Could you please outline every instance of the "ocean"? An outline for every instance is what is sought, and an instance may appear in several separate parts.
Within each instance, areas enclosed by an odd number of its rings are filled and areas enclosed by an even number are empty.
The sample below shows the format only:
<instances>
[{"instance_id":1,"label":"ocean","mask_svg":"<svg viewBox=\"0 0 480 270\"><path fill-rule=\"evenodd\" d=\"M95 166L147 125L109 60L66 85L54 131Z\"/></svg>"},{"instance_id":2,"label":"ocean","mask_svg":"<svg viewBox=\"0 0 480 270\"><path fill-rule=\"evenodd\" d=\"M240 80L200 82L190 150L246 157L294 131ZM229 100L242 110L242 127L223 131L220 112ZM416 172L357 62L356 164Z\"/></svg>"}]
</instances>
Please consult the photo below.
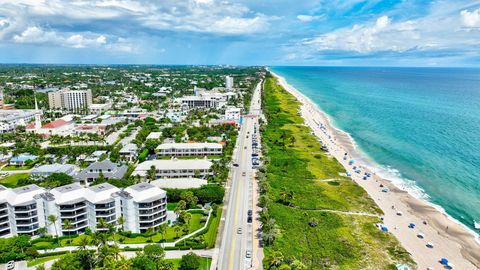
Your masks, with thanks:
<instances>
[{"instance_id":1,"label":"ocean","mask_svg":"<svg viewBox=\"0 0 480 270\"><path fill-rule=\"evenodd\" d=\"M377 67L373 68L351 67L271 67L272 71L285 78L289 83L319 106L329 117L334 126L350 134L365 159L373 162L383 176L410 190L416 197L421 197L442 208L452 217L463 223L478 234L480 230L475 229L475 220L480 224L480 69L466 68L391 68Z\"/></svg>"}]
</instances>

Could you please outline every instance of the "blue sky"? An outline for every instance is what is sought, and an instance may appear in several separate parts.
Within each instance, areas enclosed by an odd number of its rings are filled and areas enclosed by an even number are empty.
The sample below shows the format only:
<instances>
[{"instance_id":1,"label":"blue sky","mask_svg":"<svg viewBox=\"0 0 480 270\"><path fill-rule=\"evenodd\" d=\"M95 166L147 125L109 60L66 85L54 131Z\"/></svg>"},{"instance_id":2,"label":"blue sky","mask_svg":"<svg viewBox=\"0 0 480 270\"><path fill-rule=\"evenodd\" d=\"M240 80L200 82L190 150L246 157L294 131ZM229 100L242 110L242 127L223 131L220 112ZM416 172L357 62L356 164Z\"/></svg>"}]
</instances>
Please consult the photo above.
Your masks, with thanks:
<instances>
[{"instance_id":1,"label":"blue sky","mask_svg":"<svg viewBox=\"0 0 480 270\"><path fill-rule=\"evenodd\" d=\"M154 64L221 64L244 65L344 65L367 66L480 66L480 1L447 0L431 1L395 0L252 0L234 1L212 0L97 0L93 1L73 0L0 0L0 63Z\"/></svg>"}]
</instances>

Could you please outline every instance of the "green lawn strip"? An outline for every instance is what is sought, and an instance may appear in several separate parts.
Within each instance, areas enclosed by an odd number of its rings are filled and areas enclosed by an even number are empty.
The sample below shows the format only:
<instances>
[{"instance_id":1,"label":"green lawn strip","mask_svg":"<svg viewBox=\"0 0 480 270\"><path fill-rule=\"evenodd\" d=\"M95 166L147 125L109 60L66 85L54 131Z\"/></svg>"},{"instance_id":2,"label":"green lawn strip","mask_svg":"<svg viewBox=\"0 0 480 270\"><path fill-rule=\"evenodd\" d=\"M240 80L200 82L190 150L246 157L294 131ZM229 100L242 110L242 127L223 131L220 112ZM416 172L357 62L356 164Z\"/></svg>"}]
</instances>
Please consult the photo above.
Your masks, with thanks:
<instances>
[{"instance_id":1,"label":"green lawn strip","mask_svg":"<svg viewBox=\"0 0 480 270\"><path fill-rule=\"evenodd\" d=\"M17 186L18 181L21 179L25 179L29 177L30 173L19 173L17 174L12 174L2 179L0 179L0 184L10 188L16 188Z\"/></svg>"},{"instance_id":2,"label":"green lawn strip","mask_svg":"<svg viewBox=\"0 0 480 270\"><path fill-rule=\"evenodd\" d=\"M167 203L167 210L170 211L174 211L177 205L177 203Z\"/></svg>"},{"instance_id":3,"label":"green lawn strip","mask_svg":"<svg viewBox=\"0 0 480 270\"><path fill-rule=\"evenodd\" d=\"M265 248L265 268L269 269L268 256L272 250L279 250L288 259L296 258L306 264L308 269L390 269L395 262L412 262L411 258L392 235L380 231L374 226L380 219L373 217L323 212L315 210L328 210L362 212L381 215L382 211L362 188L350 179L342 175L345 171L341 164L321 149L321 145L316 137L311 134L311 129L304 125L303 119L298 115L299 105L297 100L277 84L275 79L269 77L265 83L264 96L264 111L268 123L262 135L267 153L266 176L271 189L268 194L272 201L269 205L269 213L276 221L281 233L274 245ZM281 195L284 190L294 193L288 204L281 200ZM309 224L312 218L318 221L318 225L312 228ZM320 181L325 179L337 179L330 182Z\"/></svg>"},{"instance_id":4,"label":"green lawn strip","mask_svg":"<svg viewBox=\"0 0 480 270\"><path fill-rule=\"evenodd\" d=\"M205 234L204 237L205 240L208 248L213 248L215 245L215 243L218 231L218 227L220 223L220 220L222 212L222 208L223 207L219 206L215 217L212 216L212 218L209 225L208 230Z\"/></svg>"},{"instance_id":5,"label":"green lawn strip","mask_svg":"<svg viewBox=\"0 0 480 270\"><path fill-rule=\"evenodd\" d=\"M143 235L136 235L136 233L134 237L128 237L121 235L117 233L114 238L120 243L125 244L133 244L146 243L150 241L150 237L147 237ZM196 213L194 212L190 221L189 230L189 234L201 228L206 223L201 219L204 215L201 213ZM61 246L78 246L82 237L91 237L87 235L78 235L70 238L64 237L60 240ZM173 227L168 227L165 236L166 242L171 242L180 237L184 235L183 231L179 231L177 236L177 232L174 231ZM49 241L42 241L34 242L33 246L39 249L50 249L60 247L54 243L53 244L53 239ZM151 237L153 243L164 241L164 234L157 233ZM124 241L120 241L121 238Z\"/></svg>"},{"instance_id":6,"label":"green lawn strip","mask_svg":"<svg viewBox=\"0 0 480 270\"><path fill-rule=\"evenodd\" d=\"M57 259L64 255L62 254L58 255L55 255L43 257L40 257L27 262L27 267L30 267L35 266L41 264L43 264L51 260Z\"/></svg>"},{"instance_id":7,"label":"green lawn strip","mask_svg":"<svg viewBox=\"0 0 480 270\"><path fill-rule=\"evenodd\" d=\"M13 171L24 170L28 170L32 168L33 166L34 165L26 166L17 166L9 165L4 167L3 166L2 171Z\"/></svg>"}]
</instances>

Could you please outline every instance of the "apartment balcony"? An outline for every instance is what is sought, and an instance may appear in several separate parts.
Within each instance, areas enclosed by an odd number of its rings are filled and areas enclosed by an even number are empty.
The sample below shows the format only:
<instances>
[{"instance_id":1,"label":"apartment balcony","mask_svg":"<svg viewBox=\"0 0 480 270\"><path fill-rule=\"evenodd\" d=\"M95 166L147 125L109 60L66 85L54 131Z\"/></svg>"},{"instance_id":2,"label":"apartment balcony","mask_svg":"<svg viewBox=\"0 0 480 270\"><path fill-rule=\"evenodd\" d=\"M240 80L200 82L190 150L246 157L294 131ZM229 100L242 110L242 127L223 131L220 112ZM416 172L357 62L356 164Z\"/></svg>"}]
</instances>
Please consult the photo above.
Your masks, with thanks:
<instances>
[{"instance_id":1,"label":"apartment balcony","mask_svg":"<svg viewBox=\"0 0 480 270\"><path fill-rule=\"evenodd\" d=\"M86 206L87 206L85 202L80 202L80 203L65 205L60 205L60 211L69 211L81 209L86 208Z\"/></svg>"},{"instance_id":2,"label":"apartment balcony","mask_svg":"<svg viewBox=\"0 0 480 270\"><path fill-rule=\"evenodd\" d=\"M1 228L1 225L0 227L0 237L10 234L10 230L7 226L7 228Z\"/></svg>"},{"instance_id":3,"label":"apartment balcony","mask_svg":"<svg viewBox=\"0 0 480 270\"><path fill-rule=\"evenodd\" d=\"M35 218L24 220L16 220L16 224L17 226L22 225L28 225L33 223L37 223L38 222L38 218L35 217Z\"/></svg>"},{"instance_id":4,"label":"apartment balcony","mask_svg":"<svg viewBox=\"0 0 480 270\"><path fill-rule=\"evenodd\" d=\"M18 213L19 212L29 212L37 209L36 204L30 204L32 205L24 206L20 206L14 207L14 212Z\"/></svg>"},{"instance_id":5,"label":"apartment balcony","mask_svg":"<svg viewBox=\"0 0 480 270\"><path fill-rule=\"evenodd\" d=\"M164 210L165 209L165 205L164 205L148 210L139 210L139 216L146 216L154 214Z\"/></svg>"},{"instance_id":6,"label":"apartment balcony","mask_svg":"<svg viewBox=\"0 0 480 270\"><path fill-rule=\"evenodd\" d=\"M7 216L3 217L1 217L0 220L0 224L4 223L9 222L9 217Z\"/></svg>"},{"instance_id":7,"label":"apartment balcony","mask_svg":"<svg viewBox=\"0 0 480 270\"><path fill-rule=\"evenodd\" d=\"M61 217L66 217L73 218L80 215L86 214L86 209L81 209L81 210L70 212L65 212L61 213Z\"/></svg>"},{"instance_id":8,"label":"apartment balcony","mask_svg":"<svg viewBox=\"0 0 480 270\"><path fill-rule=\"evenodd\" d=\"M64 220L69 220L72 224L72 225L86 220L87 219L87 215L85 214L86 215L79 216L75 218L63 218L62 216L61 222L63 223Z\"/></svg>"},{"instance_id":9,"label":"apartment balcony","mask_svg":"<svg viewBox=\"0 0 480 270\"><path fill-rule=\"evenodd\" d=\"M107 210L115 208L115 204L113 201L112 203L104 204L96 204L95 206L95 210Z\"/></svg>"},{"instance_id":10,"label":"apartment balcony","mask_svg":"<svg viewBox=\"0 0 480 270\"><path fill-rule=\"evenodd\" d=\"M165 217L166 217L166 213L167 212L163 211L161 212L160 212L154 215L150 216L143 216L139 217L139 221L141 222L150 221L154 221L160 218Z\"/></svg>"},{"instance_id":11,"label":"apartment balcony","mask_svg":"<svg viewBox=\"0 0 480 270\"><path fill-rule=\"evenodd\" d=\"M23 219L30 219L34 217L37 217L38 215L36 211L35 212L27 213L23 213L17 214L16 212L15 217L16 220Z\"/></svg>"},{"instance_id":12,"label":"apartment balcony","mask_svg":"<svg viewBox=\"0 0 480 270\"><path fill-rule=\"evenodd\" d=\"M166 203L166 198L164 198L148 203L139 203L138 206L139 209L148 209L156 207L162 205Z\"/></svg>"},{"instance_id":13,"label":"apartment balcony","mask_svg":"<svg viewBox=\"0 0 480 270\"><path fill-rule=\"evenodd\" d=\"M31 233L37 230L39 227L38 223L36 224L34 224L30 226L17 226L17 232L20 233Z\"/></svg>"},{"instance_id":14,"label":"apartment balcony","mask_svg":"<svg viewBox=\"0 0 480 270\"><path fill-rule=\"evenodd\" d=\"M75 232L79 230L87 227L88 226L88 222L84 221L84 222L77 224L73 225L72 228L68 229L62 228L62 232Z\"/></svg>"},{"instance_id":15,"label":"apartment balcony","mask_svg":"<svg viewBox=\"0 0 480 270\"><path fill-rule=\"evenodd\" d=\"M3 223L5 224L0 224L0 231L7 229L9 229L10 228L9 223Z\"/></svg>"},{"instance_id":16,"label":"apartment balcony","mask_svg":"<svg viewBox=\"0 0 480 270\"><path fill-rule=\"evenodd\" d=\"M165 218L161 218L155 221L151 222L140 222L140 229L148 229L150 227L155 227L165 222L166 218L165 216Z\"/></svg>"},{"instance_id":17,"label":"apartment balcony","mask_svg":"<svg viewBox=\"0 0 480 270\"><path fill-rule=\"evenodd\" d=\"M6 209L2 209L4 210L0 210L0 217L3 216L9 215L8 214L8 210Z\"/></svg>"}]
</instances>

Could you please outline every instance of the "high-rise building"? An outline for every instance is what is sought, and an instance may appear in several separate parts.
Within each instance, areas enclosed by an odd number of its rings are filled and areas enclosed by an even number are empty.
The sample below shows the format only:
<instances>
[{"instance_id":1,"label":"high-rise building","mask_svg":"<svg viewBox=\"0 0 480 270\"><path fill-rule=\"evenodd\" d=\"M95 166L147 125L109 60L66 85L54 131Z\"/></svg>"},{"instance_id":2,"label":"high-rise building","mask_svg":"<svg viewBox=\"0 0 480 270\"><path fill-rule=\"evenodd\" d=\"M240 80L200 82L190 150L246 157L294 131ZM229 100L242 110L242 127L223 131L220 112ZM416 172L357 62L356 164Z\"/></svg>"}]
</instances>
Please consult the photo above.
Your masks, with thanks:
<instances>
[{"instance_id":1,"label":"high-rise building","mask_svg":"<svg viewBox=\"0 0 480 270\"><path fill-rule=\"evenodd\" d=\"M86 109L92 104L92 94L90 89L84 90L77 90L63 89L58 91L48 93L49 105L50 109L63 109L71 111L78 111Z\"/></svg>"},{"instance_id":2,"label":"high-rise building","mask_svg":"<svg viewBox=\"0 0 480 270\"><path fill-rule=\"evenodd\" d=\"M233 89L234 83L233 77L229 76L226 76L225 80L225 84L226 88L230 90L231 89Z\"/></svg>"}]
</instances>

